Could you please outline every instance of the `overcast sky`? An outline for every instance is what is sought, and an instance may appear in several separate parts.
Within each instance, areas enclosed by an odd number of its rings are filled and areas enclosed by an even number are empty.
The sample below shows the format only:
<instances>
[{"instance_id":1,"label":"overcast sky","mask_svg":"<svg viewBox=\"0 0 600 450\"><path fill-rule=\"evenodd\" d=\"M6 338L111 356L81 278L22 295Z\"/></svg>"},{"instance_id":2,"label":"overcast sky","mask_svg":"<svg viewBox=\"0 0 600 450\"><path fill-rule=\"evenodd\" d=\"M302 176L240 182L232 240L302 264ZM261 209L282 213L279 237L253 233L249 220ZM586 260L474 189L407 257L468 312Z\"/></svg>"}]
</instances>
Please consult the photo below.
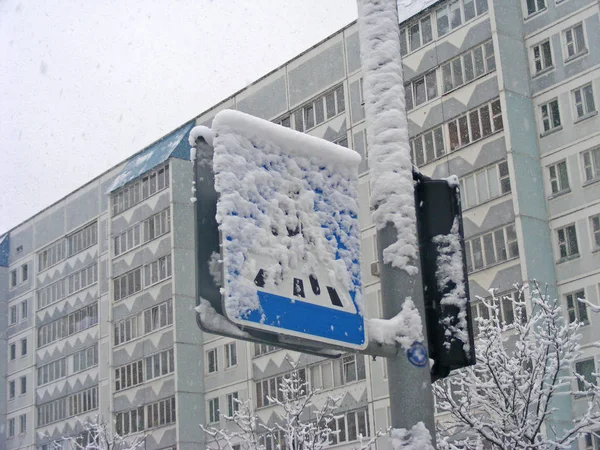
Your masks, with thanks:
<instances>
[{"instance_id":1,"label":"overcast sky","mask_svg":"<svg viewBox=\"0 0 600 450\"><path fill-rule=\"evenodd\" d=\"M157 139L356 19L356 0L295 0L284 2L273 0L128 0L76 1L66 0L22 1L0 0L0 235Z\"/></svg>"}]
</instances>

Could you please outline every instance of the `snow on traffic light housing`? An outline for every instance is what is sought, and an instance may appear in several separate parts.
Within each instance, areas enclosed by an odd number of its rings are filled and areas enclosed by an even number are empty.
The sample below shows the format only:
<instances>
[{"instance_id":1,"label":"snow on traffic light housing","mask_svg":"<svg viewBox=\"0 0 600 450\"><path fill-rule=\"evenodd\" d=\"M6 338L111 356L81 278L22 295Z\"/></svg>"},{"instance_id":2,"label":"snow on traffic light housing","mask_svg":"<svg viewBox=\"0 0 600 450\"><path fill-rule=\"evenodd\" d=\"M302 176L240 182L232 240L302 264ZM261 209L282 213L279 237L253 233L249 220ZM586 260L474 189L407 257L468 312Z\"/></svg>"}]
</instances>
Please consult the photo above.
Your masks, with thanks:
<instances>
[{"instance_id":1,"label":"snow on traffic light housing","mask_svg":"<svg viewBox=\"0 0 600 450\"><path fill-rule=\"evenodd\" d=\"M474 338L470 306L468 280L466 265L464 235L458 181L455 177L442 180L431 180L417 173L415 191L415 200L426 316L426 324L430 356L434 361L431 371L433 381L448 376L450 371L475 364Z\"/></svg>"}]
</instances>

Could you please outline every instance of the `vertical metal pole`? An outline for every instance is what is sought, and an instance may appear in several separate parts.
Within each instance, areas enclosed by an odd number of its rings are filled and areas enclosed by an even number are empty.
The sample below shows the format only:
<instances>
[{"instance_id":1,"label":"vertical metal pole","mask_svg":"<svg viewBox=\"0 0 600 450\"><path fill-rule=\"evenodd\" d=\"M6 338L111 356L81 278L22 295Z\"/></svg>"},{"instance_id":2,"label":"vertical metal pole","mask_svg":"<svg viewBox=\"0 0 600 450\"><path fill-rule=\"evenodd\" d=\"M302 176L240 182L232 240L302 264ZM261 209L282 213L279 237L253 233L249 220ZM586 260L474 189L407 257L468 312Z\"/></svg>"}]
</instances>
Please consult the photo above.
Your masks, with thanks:
<instances>
[{"instance_id":1,"label":"vertical metal pole","mask_svg":"<svg viewBox=\"0 0 600 450\"><path fill-rule=\"evenodd\" d=\"M381 264L381 288L384 318L391 318L397 315L408 298L412 299L420 315L423 327L423 347L427 348L427 331L425 325L425 310L414 205L414 190L408 142L407 122L403 92L403 80L398 15L396 0L358 0L358 19L362 58L366 117L374 200L377 208L383 206L382 213L387 223L383 228L379 223L377 236L379 260ZM421 368L409 360L406 349L401 349L395 358L387 358L392 428L410 430L421 421L430 433L435 448L434 408L429 359L425 358L424 364ZM415 240L407 246L416 247L416 253L408 251L409 264L419 271L396 267L384 263L383 250L398 241L400 228L407 231ZM394 204L400 204L403 216L409 219L393 222L387 215L396 213ZM387 199L381 192L388 192L398 198L403 196L404 200L386 205Z\"/></svg>"}]
</instances>

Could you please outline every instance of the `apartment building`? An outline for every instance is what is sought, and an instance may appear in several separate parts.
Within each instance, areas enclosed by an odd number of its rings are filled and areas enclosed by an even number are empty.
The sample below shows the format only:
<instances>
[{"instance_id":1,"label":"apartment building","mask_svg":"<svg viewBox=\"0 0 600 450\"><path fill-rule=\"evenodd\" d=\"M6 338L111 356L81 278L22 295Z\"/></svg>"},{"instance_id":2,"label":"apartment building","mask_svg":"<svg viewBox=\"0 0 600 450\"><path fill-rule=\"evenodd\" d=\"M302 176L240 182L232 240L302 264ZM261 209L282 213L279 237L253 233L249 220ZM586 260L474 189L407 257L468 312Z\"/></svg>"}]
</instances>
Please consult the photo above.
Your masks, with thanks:
<instances>
[{"instance_id":1,"label":"apartment building","mask_svg":"<svg viewBox=\"0 0 600 450\"><path fill-rule=\"evenodd\" d=\"M8 449L44 449L62 436L81 433L77 418L100 416L119 434L144 437L147 449L206 447L198 424L226 427L222 414L232 414L236 399L249 399L263 424L272 424L276 416L266 396L277 397L278 380L291 370L290 360L299 365L310 384L328 394L342 395L337 448L353 448L360 434L371 435L389 425L389 401L385 361L352 354L330 360L201 333L195 322L193 205L189 202L193 167L188 160L187 136L194 123L209 126L215 114L224 109L236 109L351 148L361 154L359 189L362 238L362 277L369 316L382 316L375 233L369 210L369 159L363 103L358 28L355 22L209 110L0 237L0 369L2 373L0 438ZM576 298L600 304L600 100L600 6L595 0L430 0L424 10L401 12L400 24L410 141L413 161L425 175L438 178L456 174L460 179L471 295L487 298L492 287L500 294L513 295L515 282L534 279L548 285L550 294L563 303L566 319L583 321L583 356L573 368L588 377L598 369L598 351L591 345L598 340L600 319ZM552 425L559 427L580 411L582 399L564 399ZM515 320L510 301L500 304L505 321ZM472 301L474 316L489 314L482 302ZM580 448L597 448L593 440L582 439ZM390 448L386 438L376 448ZM266 439L267 448L274 448L274 440Z\"/></svg>"}]
</instances>

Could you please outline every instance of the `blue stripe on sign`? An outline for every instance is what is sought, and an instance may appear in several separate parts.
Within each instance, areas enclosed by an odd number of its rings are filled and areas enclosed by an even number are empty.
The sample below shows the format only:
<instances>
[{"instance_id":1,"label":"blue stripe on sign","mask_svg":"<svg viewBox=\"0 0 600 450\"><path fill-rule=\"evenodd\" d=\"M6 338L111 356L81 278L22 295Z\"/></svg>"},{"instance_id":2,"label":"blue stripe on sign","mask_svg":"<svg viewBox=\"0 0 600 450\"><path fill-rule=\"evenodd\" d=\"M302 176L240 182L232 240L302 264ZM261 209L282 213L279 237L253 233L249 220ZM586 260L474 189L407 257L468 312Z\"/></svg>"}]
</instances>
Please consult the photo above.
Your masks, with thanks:
<instances>
[{"instance_id":1,"label":"blue stripe on sign","mask_svg":"<svg viewBox=\"0 0 600 450\"><path fill-rule=\"evenodd\" d=\"M263 324L300 333L306 334L306 337L324 338L357 345L364 345L364 322L362 316L331 308L328 308L301 301L293 301L289 298L269 293L257 291L262 311L254 310L243 320L260 324L263 317L265 317Z\"/></svg>"}]
</instances>

